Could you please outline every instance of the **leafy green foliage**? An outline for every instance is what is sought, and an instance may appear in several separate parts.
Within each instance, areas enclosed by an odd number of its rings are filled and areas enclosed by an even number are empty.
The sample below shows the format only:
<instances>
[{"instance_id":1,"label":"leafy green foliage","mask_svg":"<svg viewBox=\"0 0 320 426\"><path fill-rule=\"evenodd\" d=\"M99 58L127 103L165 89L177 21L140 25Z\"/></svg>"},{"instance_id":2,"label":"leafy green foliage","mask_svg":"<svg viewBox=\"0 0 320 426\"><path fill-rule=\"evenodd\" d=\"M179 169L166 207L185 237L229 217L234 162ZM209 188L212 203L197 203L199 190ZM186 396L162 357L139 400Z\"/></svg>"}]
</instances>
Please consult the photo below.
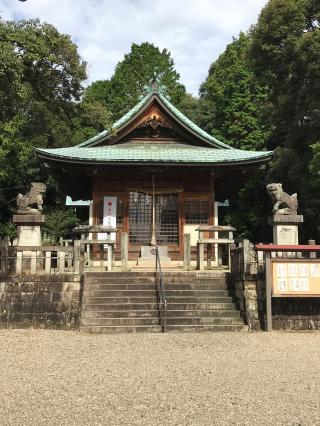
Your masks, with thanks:
<instances>
[{"instance_id":1,"label":"leafy green foliage","mask_svg":"<svg viewBox=\"0 0 320 426\"><path fill-rule=\"evenodd\" d=\"M17 235L17 230L16 226L12 223L10 222L6 222L8 223L0 223L0 234L1 238L8 237L11 243L13 242Z\"/></svg>"},{"instance_id":2,"label":"leafy green foliage","mask_svg":"<svg viewBox=\"0 0 320 426\"><path fill-rule=\"evenodd\" d=\"M265 147L268 136L268 132L262 121L260 110L260 106L266 98L267 92L265 85L258 84L248 60L247 49L249 41L248 37L244 33L240 33L239 37L229 44L223 54L211 65L207 79L201 86L200 91L200 103L205 102L206 106L206 110L212 112L203 117L201 125L215 136L237 148L253 150L258 150Z\"/></svg>"},{"instance_id":3,"label":"leafy green foliage","mask_svg":"<svg viewBox=\"0 0 320 426\"><path fill-rule=\"evenodd\" d=\"M47 180L48 178L40 169L34 151L35 147L47 148L69 146L82 141L102 130L109 125L110 114L106 108L98 102L79 102L83 91L82 83L86 78L86 65L77 52L77 47L67 35L61 34L51 25L35 20L10 22L0 20L0 188L17 187L15 191L2 191L0 220L5 221L9 219L14 208L16 195L19 189L29 185L32 180ZM57 196L47 197L46 204L54 200Z\"/></svg>"},{"instance_id":4,"label":"leafy green foliage","mask_svg":"<svg viewBox=\"0 0 320 426\"><path fill-rule=\"evenodd\" d=\"M198 117L198 124L219 139L239 149L260 150L266 148L269 135L269 131L264 122L263 113L268 93L265 83L259 83L254 74L248 56L248 48L250 41L250 37L241 32L239 37L234 40L211 66L207 78L200 88L200 101L196 109ZM259 172L239 192L230 197L230 207L228 220L237 228L237 237L248 238L254 241L267 241L270 237L270 231L267 224L268 201L265 189L266 181L265 172Z\"/></svg>"},{"instance_id":5,"label":"leafy green foliage","mask_svg":"<svg viewBox=\"0 0 320 426\"><path fill-rule=\"evenodd\" d=\"M269 143L271 148L276 148L276 156L270 171L270 180L276 180L282 182L287 192L298 192L300 209L305 216L304 232L303 239L314 238L320 224L319 207L320 198L317 194L315 183L316 179L312 176L311 171L316 172L317 156L317 148L313 152L311 147L320 141L320 112L319 108L320 90L320 69L319 62L320 40L320 3L313 0L270 0L261 13L258 23L252 30L252 40L250 48L250 58L257 79L269 88L266 117L267 123L272 131ZM315 157L312 164L313 153Z\"/></svg>"},{"instance_id":6,"label":"leafy green foliage","mask_svg":"<svg viewBox=\"0 0 320 426\"><path fill-rule=\"evenodd\" d=\"M72 233L72 229L78 224L78 219L74 210L70 209L53 210L44 217L46 217L45 224L42 229L47 235L52 244L56 244L60 237L67 237Z\"/></svg>"},{"instance_id":7,"label":"leafy green foliage","mask_svg":"<svg viewBox=\"0 0 320 426\"><path fill-rule=\"evenodd\" d=\"M148 85L155 73L160 76L161 82L166 88L166 93L170 96L173 103L178 106L184 97L185 93L185 87L179 82L180 76L174 69L174 62L169 51L166 49L161 50L157 47L150 43L146 42L141 44L132 44L130 53L126 54L121 62L119 62L112 77L108 80L95 82L87 88L84 95L84 99L98 101L105 106L109 108L113 115L114 121L122 116L137 103L144 90L144 86Z\"/></svg>"}]
</instances>

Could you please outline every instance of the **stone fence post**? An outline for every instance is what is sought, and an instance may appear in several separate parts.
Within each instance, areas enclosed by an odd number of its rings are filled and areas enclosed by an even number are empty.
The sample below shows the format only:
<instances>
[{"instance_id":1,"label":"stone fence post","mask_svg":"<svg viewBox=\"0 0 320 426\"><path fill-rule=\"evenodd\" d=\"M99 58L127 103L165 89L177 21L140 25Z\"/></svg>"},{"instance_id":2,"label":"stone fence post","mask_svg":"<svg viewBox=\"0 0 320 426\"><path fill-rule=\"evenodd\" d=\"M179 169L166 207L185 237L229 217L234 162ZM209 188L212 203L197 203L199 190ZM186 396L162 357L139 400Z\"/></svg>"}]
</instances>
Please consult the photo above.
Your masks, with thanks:
<instances>
[{"instance_id":1,"label":"stone fence post","mask_svg":"<svg viewBox=\"0 0 320 426\"><path fill-rule=\"evenodd\" d=\"M84 256L82 256L81 249L81 240L75 240L74 243L74 250L73 254L74 258L74 270L75 274L83 274L84 266Z\"/></svg>"},{"instance_id":2,"label":"stone fence post","mask_svg":"<svg viewBox=\"0 0 320 426\"><path fill-rule=\"evenodd\" d=\"M3 238L5 239L0 240L0 247L1 265L1 273L5 274L7 272L8 268L8 249L9 241L8 237Z\"/></svg>"},{"instance_id":3,"label":"stone fence post","mask_svg":"<svg viewBox=\"0 0 320 426\"><path fill-rule=\"evenodd\" d=\"M232 274L233 285L235 289L236 296L238 299L241 313L248 325L250 330L260 330L260 325L258 309L258 286L257 263L257 253L255 252L253 244L248 240L243 240L235 250Z\"/></svg>"}]
</instances>

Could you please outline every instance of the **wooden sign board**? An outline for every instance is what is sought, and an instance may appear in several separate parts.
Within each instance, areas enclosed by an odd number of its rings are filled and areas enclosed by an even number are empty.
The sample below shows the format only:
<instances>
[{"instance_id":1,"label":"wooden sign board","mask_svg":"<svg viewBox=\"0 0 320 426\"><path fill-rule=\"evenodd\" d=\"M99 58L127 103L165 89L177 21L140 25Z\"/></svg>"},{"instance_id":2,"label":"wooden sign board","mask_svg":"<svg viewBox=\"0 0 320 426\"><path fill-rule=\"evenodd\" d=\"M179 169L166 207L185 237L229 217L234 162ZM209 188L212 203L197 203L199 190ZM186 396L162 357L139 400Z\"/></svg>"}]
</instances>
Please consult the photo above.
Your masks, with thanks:
<instances>
[{"instance_id":1,"label":"wooden sign board","mask_svg":"<svg viewBox=\"0 0 320 426\"><path fill-rule=\"evenodd\" d=\"M320 297L320 259L310 260L312 259L271 259L271 266L272 288L272 297Z\"/></svg>"}]
</instances>

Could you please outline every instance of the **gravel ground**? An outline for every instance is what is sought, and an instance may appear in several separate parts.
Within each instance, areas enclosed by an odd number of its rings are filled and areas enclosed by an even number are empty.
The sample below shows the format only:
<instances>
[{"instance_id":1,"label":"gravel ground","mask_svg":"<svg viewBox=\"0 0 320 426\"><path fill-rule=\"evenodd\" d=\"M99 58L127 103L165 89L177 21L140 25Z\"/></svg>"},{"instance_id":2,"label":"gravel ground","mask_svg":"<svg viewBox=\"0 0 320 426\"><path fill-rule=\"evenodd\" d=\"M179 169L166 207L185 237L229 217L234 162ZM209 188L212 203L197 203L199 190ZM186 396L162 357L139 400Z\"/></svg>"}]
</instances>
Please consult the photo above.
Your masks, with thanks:
<instances>
[{"instance_id":1,"label":"gravel ground","mask_svg":"<svg viewBox=\"0 0 320 426\"><path fill-rule=\"evenodd\" d=\"M74 332L28 330L0 330L0 425L203 425L320 425L320 333L235 333L104 335L86 335Z\"/></svg>"}]
</instances>

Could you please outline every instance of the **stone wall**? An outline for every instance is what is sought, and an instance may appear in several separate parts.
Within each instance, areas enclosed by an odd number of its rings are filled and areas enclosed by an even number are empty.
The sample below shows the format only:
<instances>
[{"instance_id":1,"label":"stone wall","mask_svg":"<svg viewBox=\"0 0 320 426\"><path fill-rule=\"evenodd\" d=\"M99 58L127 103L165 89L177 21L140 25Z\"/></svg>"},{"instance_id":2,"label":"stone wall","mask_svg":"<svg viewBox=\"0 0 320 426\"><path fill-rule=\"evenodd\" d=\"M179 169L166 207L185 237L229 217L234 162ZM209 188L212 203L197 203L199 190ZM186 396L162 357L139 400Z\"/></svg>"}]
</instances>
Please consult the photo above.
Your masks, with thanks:
<instances>
[{"instance_id":1,"label":"stone wall","mask_svg":"<svg viewBox=\"0 0 320 426\"><path fill-rule=\"evenodd\" d=\"M81 294L82 290L81 279L80 275L57 275L35 276L17 276L15 275L0 279L0 328L26 328L30 327L39 328L66 329L77 329L79 326L79 322L81 307Z\"/></svg>"},{"instance_id":2,"label":"stone wall","mask_svg":"<svg viewBox=\"0 0 320 426\"><path fill-rule=\"evenodd\" d=\"M247 275L243 277L237 277L231 274L230 279L234 288L235 295L237 304L242 316L249 327L249 331L258 331L264 328L264 322L261 301L259 297L260 289L261 285L263 284L259 278L255 275Z\"/></svg>"},{"instance_id":3,"label":"stone wall","mask_svg":"<svg viewBox=\"0 0 320 426\"><path fill-rule=\"evenodd\" d=\"M301 298L272 298L273 324L273 329L284 330L320 330L320 302L319 298Z\"/></svg>"}]
</instances>

